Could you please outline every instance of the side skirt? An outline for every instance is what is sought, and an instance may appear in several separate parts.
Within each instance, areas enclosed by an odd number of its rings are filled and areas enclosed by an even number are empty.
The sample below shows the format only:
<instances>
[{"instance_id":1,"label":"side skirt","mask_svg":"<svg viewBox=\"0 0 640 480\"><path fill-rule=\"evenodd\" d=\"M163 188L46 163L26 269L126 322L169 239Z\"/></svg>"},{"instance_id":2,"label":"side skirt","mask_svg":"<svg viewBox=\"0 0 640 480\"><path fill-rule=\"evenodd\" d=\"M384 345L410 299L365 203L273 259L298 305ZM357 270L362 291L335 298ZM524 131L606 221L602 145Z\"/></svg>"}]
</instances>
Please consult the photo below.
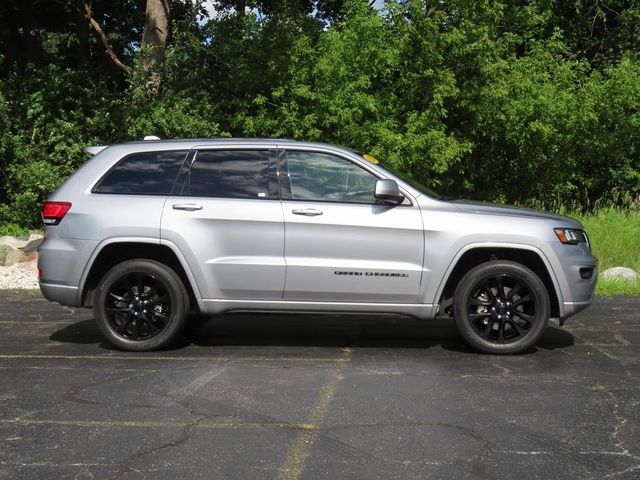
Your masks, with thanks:
<instances>
[{"instance_id":1,"label":"side skirt","mask_svg":"<svg viewBox=\"0 0 640 480\"><path fill-rule=\"evenodd\" d=\"M356 314L388 314L405 315L421 319L433 319L437 311L437 305L429 304L403 304L369 303L327 302L281 301L212 299L202 299L198 301L201 312L211 315L230 312L276 312L299 313L333 313Z\"/></svg>"}]
</instances>

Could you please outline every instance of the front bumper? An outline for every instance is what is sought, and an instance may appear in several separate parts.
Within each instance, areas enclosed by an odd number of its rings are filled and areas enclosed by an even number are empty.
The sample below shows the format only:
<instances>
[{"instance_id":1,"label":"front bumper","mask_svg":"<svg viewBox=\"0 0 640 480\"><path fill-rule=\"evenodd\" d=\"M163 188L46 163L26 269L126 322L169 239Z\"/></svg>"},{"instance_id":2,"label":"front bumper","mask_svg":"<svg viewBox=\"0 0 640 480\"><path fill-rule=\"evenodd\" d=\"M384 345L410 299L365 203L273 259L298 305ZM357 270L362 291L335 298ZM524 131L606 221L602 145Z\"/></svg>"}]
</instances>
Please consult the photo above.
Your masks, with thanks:
<instances>
[{"instance_id":1,"label":"front bumper","mask_svg":"<svg viewBox=\"0 0 640 480\"><path fill-rule=\"evenodd\" d=\"M561 321L588 307L591 303L597 282L598 270L598 260L591 252L588 246L583 243L576 245L566 245L559 242L550 242L545 245L544 252L551 263L558 285L559 314Z\"/></svg>"}]
</instances>

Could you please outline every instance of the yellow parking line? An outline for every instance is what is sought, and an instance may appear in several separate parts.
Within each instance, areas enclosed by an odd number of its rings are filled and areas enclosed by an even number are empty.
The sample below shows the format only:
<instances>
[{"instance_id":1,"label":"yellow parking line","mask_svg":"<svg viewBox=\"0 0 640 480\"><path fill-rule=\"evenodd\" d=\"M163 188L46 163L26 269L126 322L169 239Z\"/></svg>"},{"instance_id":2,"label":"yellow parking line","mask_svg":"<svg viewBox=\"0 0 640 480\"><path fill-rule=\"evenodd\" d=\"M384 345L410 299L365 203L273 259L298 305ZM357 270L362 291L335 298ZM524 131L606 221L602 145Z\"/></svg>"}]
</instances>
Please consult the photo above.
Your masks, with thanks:
<instances>
[{"instance_id":1,"label":"yellow parking line","mask_svg":"<svg viewBox=\"0 0 640 480\"><path fill-rule=\"evenodd\" d=\"M298 480L303 472L308 458L318 433L318 429L323 423L329 408L331 402L337 391L339 384L343 377L343 374L346 364L350 361L352 350L347 347L344 351L344 355L336 359L339 365L331 374L321 390L310 414L309 424L316 428L304 429L298 436L289 451L285 462L282 466L276 480Z\"/></svg>"},{"instance_id":2,"label":"yellow parking line","mask_svg":"<svg viewBox=\"0 0 640 480\"><path fill-rule=\"evenodd\" d=\"M153 361L183 361L187 362L200 361L291 361L339 363L344 360L333 358L311 357L297 357L241 356L236 357L232 356L217 357L213 356L192 357L186 356L157 356L135 355L54 355L28 354L8 354L4 355L0 355L0 360L27 360L31 359L54 360L125 360L142 361L146 360Z\"/></svg>"},{"instance_id":3,"label":"yellow parking line","mask_svg":"<svg viewBox=\"0 0 640 480\"><path fill-rule=\"evenodd\" d=\"M104 421L82 420L30 419L0 419L0 426L18 425L19 426L66 426L100 428L183 428L188 427L202 429L281 429L304 430L313 430L317 427L312 424L265 423L214 423L186 421Z\"/></svg>"}]
</instances>

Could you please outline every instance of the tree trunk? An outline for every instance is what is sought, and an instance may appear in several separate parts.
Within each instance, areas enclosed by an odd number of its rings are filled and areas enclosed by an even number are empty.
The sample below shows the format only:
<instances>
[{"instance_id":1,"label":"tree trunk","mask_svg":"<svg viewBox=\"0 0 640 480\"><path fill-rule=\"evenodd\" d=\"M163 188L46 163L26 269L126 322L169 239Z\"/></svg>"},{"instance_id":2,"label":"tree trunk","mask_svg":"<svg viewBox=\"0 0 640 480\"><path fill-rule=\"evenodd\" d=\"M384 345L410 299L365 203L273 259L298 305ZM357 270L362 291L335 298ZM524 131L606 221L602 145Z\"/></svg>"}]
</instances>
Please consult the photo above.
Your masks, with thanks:
<instances>
[{"instance_id":1,"label":"tree trunk","mask_svg":"<svg viewBox=\"0 0 640 480\"><path fill-rule=\"evenodd\" d=\"M161 68L165 57L166 42L168 37L170 16L169 5L168 0L147 0L145 22L142 40L142 60L141 62L147 91L150 97L154 97L158 94L162 80L162 72Z\"/></svg>"}]
</instances>

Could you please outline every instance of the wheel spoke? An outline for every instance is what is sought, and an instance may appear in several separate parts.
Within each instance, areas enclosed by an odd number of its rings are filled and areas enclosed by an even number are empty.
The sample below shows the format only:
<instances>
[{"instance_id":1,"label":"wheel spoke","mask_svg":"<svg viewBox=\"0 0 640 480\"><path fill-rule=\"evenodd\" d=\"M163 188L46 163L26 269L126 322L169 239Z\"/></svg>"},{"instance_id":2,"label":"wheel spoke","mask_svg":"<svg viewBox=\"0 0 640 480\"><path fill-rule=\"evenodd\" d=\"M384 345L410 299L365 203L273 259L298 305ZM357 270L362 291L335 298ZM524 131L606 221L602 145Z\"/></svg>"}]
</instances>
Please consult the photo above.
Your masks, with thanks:
<instances>
[{"instance_id":1,"label":"wheel spoke","mask_svg":"<svg viewBox=\"0 0 640 480\"><path fill-rule=\"evenodd\" d=\"M131 316L127 315L118 326L116 323L116 331L122 335L124 335L126 332L127 327L131 320Z\"/></svg>"},{"instance_id":2,"label":"wheel spoke","mask_svg":"<svg viewBox=\"0 0 640 480\"><path fill-rule=\"evenodd\" d=\"M149 299L147 298L152 298L155 294L159 287L163 286L162 285L159 281L156 280L151 286L148 291L143 294L143 297Z\"/></svg>"},{"instance_id":3,"label":"wheel spoke","mask_svg":"<svg viewBox=\"0 0 640 480\"><path fill-rule=\"evenodd\" d=\"M125 277L124 280L126 287L127 290L130 296L130 298L134 298L135 296L134 292L133 291L133 287L130 281L130 279L129 277Z\"/></svg>"},{"instance_id":4,"label":"wheel spoke","mask_svg":"<svg viewBox=\"0 0 640 480\"><path fill-rule=\"evenodd\" d=\"M140 338L141 336L142 318L139 317L135 320L134 337L136 340Z\"/></svg>"},{"instance_id":5,"label":"wheel spoke","mask_svg":"<svg viewBox=\"0 0 640 480\"><path fill-rule=\"evenodd\" d=\"M477 319L489 317L492 314L489 312L483 312L479 313L475 313L469 314L469 318L472 320L477 320Z\"/></svg>"},{"instance_id":6,"label":"wheel spoke","mask_svg":"<svg viewBox=\"0 0 640 480\"><path fill-rule=\"evenodd\" d=\"M513 316L516 316L523 319L524 320L529 321L527 322L532 323L535 321L535 317L531 315L527 314L524 313L517 310L516 309L513 313Z\"/></svg>"},{"instance_id":7,"label":"wheel spoke","mask_svg":"<svg viewBox=\"0 0 640 480\"><path fill-rule=\"evenodd\" d=\"M485 326L481 333L481 337L487 339L488 339L494 325L495 321L491 320L485 325Z\"/></svg>"},{"instance_id":8,"label":"wheel spoke","mask_svg":"<svg viewBox=\"0 0 640 480\"><path fill-rule=\"evenodd\" d=\"M128 312L128 307L107 307L106 309L107 313L114 314Z\"/></svg>"},{"instance_id":9,"label":"wheel spoke","mask_svg":"<svg viewBox=\"0 0 640 480\"><path fill-rule=\"evenodd\" d=\"M509 320L508 319L509 324L516 330L519 336L523 336L526 332L513 318Z\"/></svg>"},{"instance_id":10,"label":"wheel spoke","mask_svg":"<svg viewBox=\"0 0 640 480\"><path fill-rule=\"evenodd\" d=\"M161 313L152 313L151 317L153 318L151 319L158 319L162 324L166 323L169 319L169 317L168 316Z\"/></svg>"},{"instance_id":11,"label":"wheel spoke","mask_svg":"<svg viewBox=\"0 0 640 480\"><path fill-rule=\"evenodd\" d=\"M137 273L139 274L136 274L136 278L137 296L141 297L144 291L144 281L143 276L141 273Z\"/></svg>"},{"instance_id":12,"label":"wheel spoke","mask_svg":"<svg viewBox=\"0 0 640 480\"><path fill-rule=\"evenodd\" d=\"M128 301L125 297L119 296L112 292L111 292L108 294L116 300L120 302L128 302Z\"/></svg>"},{"instance_id":13,"label":"wheel spoke","mask_svg":"<svg viewBox=\"0 0 640 480\"><path fill-rule=\"evenodd\" d=\"M480 285L488 294L491 300L494 301L496 298L492 291L491 287L489 283L489 279L484 279L480 284Z\"/></svg>"},{"instance_id":14,"label":"wheel spoke","mask_svg":"<svg viewBox=\"0 0 640 480\"><path fill-rule=\"evenodd\" d=\"M160 328L157 327L153 321L153 320L145 316L143 318L146 324L150 327L153 332L153 334L160 332ZM163 324L162 327L164 326Z\"/></svg>"},{"instance_id":15,"label":"wheel spoke","mask_svg":"<svg viewBox=\"0 0 640 480\"><path fill-rule=\"evenodd\" d=\"M498 298L503 298L504 296L504 292L503 277L499 275L495 277L495 278L498 294Z\"/></svg>"},{"instance_id":16,"label":"wheel spoke","mask_svg":"<svg viewBox=\"0 0 640 480\"><path fill-rule=\"evenodd\" d=\"M469 299L468 305L471 306L491 306L492 302L487 301L472 297L472 298Z\"/></svg>"},{"instance_id":17,"label":"wheel spoke","mask_svg":"<svg viewBox=\"0 0 640 480\"><path fill-rule=\"evenodd\" d=\"M152 300L151 299L147 305L147 308L154 306L160 303L163 303L169 300L169 297L166 295L162 295L164 296L160 296Z\"/></svg>"},{"instance_id":18,"label":"wheel spoke","mask_svg":"<svg viewBox=\"0 0 640 480\"><path fill-rule=\"evenodd\" d=\"M532 294L528 294L523 297L520 298L513 302L513 307L516 307L522 304L531 300L532 300L531 295Z\"/></svg>"},{"instance_id":19,"label":"wheel spoke","mask_svg":"<svg viewBox=\"0 0 640 480\"><path fill-rule=\"evenodd\" d=\"M499 323L498 330L498 343L504 343L505 339L504 335L505 323L504 321L500 321Z\"/></svg>"},{"instance_id":20,"label":"wheel spoke","mask_svg":"<svg viewBox=\"0 0 640 480\"><path fill-rule=\"evenodd\" d=\"M510 290L508 296L507 294L507 299L510 300L514 297L514 295L525 285L519 280L518 280L515 286Z\"/></svg>"}]
</instances>

